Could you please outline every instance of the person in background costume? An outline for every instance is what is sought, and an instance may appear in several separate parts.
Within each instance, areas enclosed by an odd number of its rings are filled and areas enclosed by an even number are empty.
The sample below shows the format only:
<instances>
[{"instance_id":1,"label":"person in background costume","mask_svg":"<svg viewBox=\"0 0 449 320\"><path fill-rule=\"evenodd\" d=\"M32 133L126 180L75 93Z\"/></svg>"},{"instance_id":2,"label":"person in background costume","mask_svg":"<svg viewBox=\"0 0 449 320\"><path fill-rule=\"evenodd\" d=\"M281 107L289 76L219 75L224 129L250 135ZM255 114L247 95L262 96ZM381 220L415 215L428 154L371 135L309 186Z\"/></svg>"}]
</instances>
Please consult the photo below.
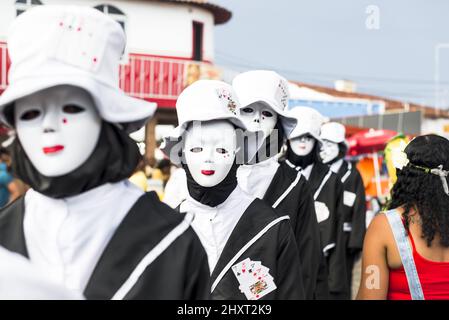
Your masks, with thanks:
<instances>
[{"instance_id":1,"label":"person in background costume","mask_svg":"<svg viewBox=\"0 0 449 320\"><path fill-rule=\"evenodd\" d=\"M334 122L330 122L324 124L321 128L321 139L323 142L322 150L320 155L324 164L330 165L330 169L339 177L343 185L343 206L344 210L342 228L344 240L340 243L346 252L346 262L349 288L351 288L352 274L354 263L360 254L363 247L363 241L366 230L366 204L365 191L362 178L355 165L345 159L348 150L348 146L345 139L346 131L344 125Z\"/></svg>"},{"instance_id":2,"label":"person in background costume","mask_svg":"<svg viewBox=\"0 0 449 320\"><path fill-rule=\"evenodd\" d=\"M179 97L176 106L179 124L166 138L161 150L176 164L182 166L186 172L188 195L186 200L180 204L179 211L194 214L193 226L207 252L211 276L211 285L212 299L258 300L263 299L304 299L304 291L296 242L287 215L278 216L272 208L264 202L246 193L238 186L236 174L237 169L244 159L245 153L251 156L254 152L245 148L245 138L246 126L236 115L239 109L239 103L231 86L221 81L209 80L199 80L185 89Z\"/></svg>"},{"instance_id":3,"label":"person in background costume","mask_svg":"<svg viewBox=\"0 0 449 320\"><path fill-rule=\"evenodd\" d=\"M317 111L308 107L296 107L288 111L289 116L297 119L297 125L288 137L285 162L290 166L301 171L308 181L314 200L316 216L320 228L321 248L326 262L321 264L320 268L329 270L327 279L320 278L320 284L327 280L331 299L349 299L349 290L346 279L345 251L338 245L344 241L342 229L343 219L343 186L337 175L331 171L328 165L322 163L319 154L322 143L320 136L320 130L325 118Z\"/></svg>"},{"instance_id":4,"label":"person in background costume","mask_svg":"<svg viewBox=\"0 0 449 320\"><path fill-rule=\"evenodd\" d=\"M290 167L283 162L278 162L281 147L295 125L296 119L287 116L285 109L289 100L288 82L278 74L272 71L256 70L239 74L234 79L232 84L241 105L236 114L251 132L261 130L263 134L259 139L263 142L253 140L248 142L255 146L260 143L260 148L255 159L249 164L240 166L237 172L239 186L246 192L264 201L275 209L279 215L288 214L294 231L302 265L302 271L306 294L306 299L313 299L316 295L316 288L321 255L319 230L316 218L312 194L305 178L299 171Z\"/></svg>"}]
</instances>

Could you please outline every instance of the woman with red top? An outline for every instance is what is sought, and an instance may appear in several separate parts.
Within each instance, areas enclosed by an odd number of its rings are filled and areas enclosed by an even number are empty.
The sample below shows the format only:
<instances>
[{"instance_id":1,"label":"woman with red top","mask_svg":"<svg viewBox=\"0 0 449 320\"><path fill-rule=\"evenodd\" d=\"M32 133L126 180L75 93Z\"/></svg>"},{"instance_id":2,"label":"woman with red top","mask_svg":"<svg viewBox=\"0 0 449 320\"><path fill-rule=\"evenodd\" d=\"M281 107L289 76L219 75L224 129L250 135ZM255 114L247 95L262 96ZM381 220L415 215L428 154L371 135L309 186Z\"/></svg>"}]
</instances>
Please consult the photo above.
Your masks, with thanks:
<instances>
[{"instance_id":1,"label":"woman with red top","mask_svg":"<svg viewBox=\"0 0 449 320\"><path fill-rule=\"evenodd\" d=\"M449 140L436 135L425 135L416 138L409 143L396 166L398 179L392 190L392 196L388 211L375 217L367 230L363 248L362 279L357 299L422 300L449 299L449 191L447 179L449 172Z\"/></svg>"}]
</instances>

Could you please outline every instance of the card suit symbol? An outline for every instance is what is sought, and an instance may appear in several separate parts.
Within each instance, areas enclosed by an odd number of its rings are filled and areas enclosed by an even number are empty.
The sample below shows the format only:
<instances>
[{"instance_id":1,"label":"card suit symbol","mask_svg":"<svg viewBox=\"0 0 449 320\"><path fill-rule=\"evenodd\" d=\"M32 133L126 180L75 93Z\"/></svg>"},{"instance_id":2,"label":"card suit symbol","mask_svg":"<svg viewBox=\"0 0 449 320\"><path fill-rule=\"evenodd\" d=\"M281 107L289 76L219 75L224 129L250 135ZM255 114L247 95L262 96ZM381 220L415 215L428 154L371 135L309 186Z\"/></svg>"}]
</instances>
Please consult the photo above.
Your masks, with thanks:
<instances>
[{"instance_id":1,"label":"card suit symbol","mask_svg":"<svg viewBox=\"0 0 449 320\"><path fill-rule=\"evenodd\" d=\"M244 269L242 269L242 273L245 273L246 270Z\"/></svg>"}]
</instances>

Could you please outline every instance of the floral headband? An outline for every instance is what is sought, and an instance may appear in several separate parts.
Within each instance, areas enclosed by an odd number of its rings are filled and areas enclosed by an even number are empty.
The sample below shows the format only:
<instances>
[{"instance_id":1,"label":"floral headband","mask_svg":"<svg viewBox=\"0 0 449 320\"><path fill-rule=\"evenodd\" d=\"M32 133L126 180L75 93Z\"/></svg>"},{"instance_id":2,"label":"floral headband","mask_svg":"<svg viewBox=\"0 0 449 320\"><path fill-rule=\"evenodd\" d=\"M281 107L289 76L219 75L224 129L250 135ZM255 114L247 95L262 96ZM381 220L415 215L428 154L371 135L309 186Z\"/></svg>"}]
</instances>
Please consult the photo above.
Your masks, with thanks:
<instances>
[{"instance_id":1,"label":"floral headband","mask_svg":"<svg viewBox=\"0 0 449 320\"><path fill-rule=\"evenodd\" d=\"M415 168L427 173L433 174L439 176L443 186L444 192L449 196L449 189L446 177L447 178L449 174L449 171L444 170L442 164L435 168L429 168L412 164L407 157L406 152L400 151L394 155L393 160L393 164L397 169L401 170L408 165Z\"/></svg>"}]
</instances>

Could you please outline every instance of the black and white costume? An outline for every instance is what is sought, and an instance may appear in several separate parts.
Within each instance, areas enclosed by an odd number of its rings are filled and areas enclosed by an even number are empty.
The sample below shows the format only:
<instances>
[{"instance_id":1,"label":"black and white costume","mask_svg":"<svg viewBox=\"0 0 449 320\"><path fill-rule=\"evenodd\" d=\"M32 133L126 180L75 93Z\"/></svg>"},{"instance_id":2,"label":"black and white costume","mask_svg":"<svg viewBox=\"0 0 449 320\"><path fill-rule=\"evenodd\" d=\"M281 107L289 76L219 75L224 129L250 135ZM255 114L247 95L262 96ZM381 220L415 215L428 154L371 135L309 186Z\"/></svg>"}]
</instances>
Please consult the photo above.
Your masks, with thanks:
<instances>
[{"instance_id":1,"label":"black and white costume","mask_svg":"<svg viewBox=\"0 0 449 320\"><path fill-rule=\"evenodd\" d=\"M200 80L191 85L182 92L177 103L177 112L180 125L165 139L162 149L174 163L181 162L186 174L188 195L186 200L180 204L179 211L194 215L192 225L207 252L211 277L211 293L213 299L304 299L304 290L298 251L288 214L278 215L271 206L245 192L238 186L236 174L241 153L249 150L244 148L244 140L233 140L238 128L246 131L246 127L235 114L238 109L238 102L231 86L223 82L208 80ZM178 152L174 151L178 146Z\"/></svg>"},{"instance_id":2,"label":"black and white costume","mask_svg":"<svg viewBox=\"0 0 449 320\"><path fill-rule=\"evenodd\" d=\"M325 264L320 266L319 287L318 291L320 295L325 291L325 287L323 275L326 268L328 275L327 279L330 298L335 299L346 299L349 295L349 289L345 280L346 276L345 251L342 247L344 242L342 229L343 223L343 210L342 205L343 187L338 176L331 171L328 165L321 163L318 155L321 147L321 141L319 135L323 119L321 115L315 110L307 107L298 107L292 109L288 114L298 119L298 124L289 137L285 163L291 167L301 171L302 175L307 179L314 201L316 215L320 231L321 246L325 259ZM298 155L302 149L302 143L308 152L302 155Z\"/></svg>"},{"instance_id":3,"label":"black and white costume","mask_svg":"<svg viewBox=\"0 0 449 320\"><path fill-rule=\"evenodd\" d=\"M239 290L239 283L230 267L249 257L252 261L261 261L262 265L270 269L270 274L274 279L277 289L267 295L262 299L304 299L304 294L295 239L292 233L288 216L277 216L273 209L262 201L250 196L237 186L224 202L214 208L201 204L190 197L180 205L180 212L195 212L195 218L192 225L201 240L208 254L210 267L212 271L211 278L212 299L231 299L235 300L246 299L244 294Z\"/></svg>"},{"instance_id":4,"label":"black and white costume","mask_svg":"<svg viewBox=\"0 0 449 320\"><path fill-rule=\"evenodd\" d=\"M344 159L348 150L348 145L345 139L346 133L346 129L342 124L335 122L328 122L321 127L321 138L323 141L323 147L320 155L324 163L329 165L332 171L337 174L343 185L343 223L342 227L344 240L339 244L343 247L337 250L345 250L346 254L346 262L349 289L351 286L352 272L354 261L362 249L366 226L366 216L365 191L362 179L356 167L350 162Z\"/></svg>"},{"instance_id":5,"label":"black and white costume","mask_svg":"<svg viewBox=\"0 0 449 320\"><path fill-rule=\"evenodd\" d=\"M363 247L363 242L366 231L366 205L365 190L362 178L355 165L348 161L341 159L341 164L338 169L337 174L343 184L344 193L343 196L343 202L345 211L343 221L344 241L346 249L346 261L348 280L349 285L351 285L351 276L355 260L360 253ZM331 165L331 169L336 168L339 164L337 162Z\"/></svg>"},{"instance_id":6,"label":"black and white costume","mask_svg":"<svg viewBox=\"0 0 449 320\"><path fill-rule=\"evenodd\" d=\"M155 192L141 194L110 235L110 240L103 244L104 249L94 254L98 257L96 263L86 258L93 268L82 276L75 274L86 270L77 267L76 260L82 260L85 249L79 247L76 253L67 243L44 243L45 239L39 239L44 249L53 247L57 252L39 252L47 259L63 258L73 259L69 265L48 265L49 272L55 272L59 269L65 274L60 274L67 287L77 292L78 284L82 282L82 293L88 299L209 299L209 284L207 258L198 238L190 226L191 217L178 214L170 208L159 201ZM11 251L28 257L39 254L36 244L27 244L27 234L23 227L29 213L25 209L27 205L27 194L0 212L0 245ZM85 209L97 217L101 214L111 218L114 216L113 206L121 203L110 202L102 207L105 211L97 211L102 205L97 203L98 199L90 199ZM67 241L75 241L74 245L91 245L87 242L95 239L97 230L82 229L73 234L83 236L84 243L68 237ZM62 202L54 205L64 206L65 200L54 200ZM70 228L65 232L73 232L75 228ZM160 242L164 239L169 240L167 244ZM89 212L73 212L74 215ZM50 203L53 199L42 199ZM61 256L54 256L58 251ZM93 190L89 192L97 192L101 190ZM79 258L74 259L72 253ZM60 238L67 235L60 234ZM121 187L118 191L124 191Z\"/></svg>"},{"instance_id":7,"label":"black and white costume","mask_svg":"<svg viewBox=\"0 0 449 320\"><path fill-rule=\"evenodd\" d=\"M190 226L191 216L181 216L160 201L155 193L146 194L126 180L137 166L140 156L137 146L128 134L144 125L156 109L154 104L127 96L118 87L117 70L125 45L125 36L122 29L114 20L93 8L68 6L39 6L20 15L13 26L8 42L12 64L10 75L11 84L0 97L0 115L3 122L16 129L17 136L12 145L13 173L32 188L24 196L0 211L0 246L27 257L33 266L45 271L54 282L89 299L208 299L209 276L206 254L197 236Z\"/></svg>"},{"instance_id":8,"label":"black and white costume","mask_svg":"<svg viewBox=\"0 0 449 320\"><path fill-rule=\"evenodd\" d=\"M296 239L302 264L301 266L306 294L306 299L313 299L316 295L316 289L318 273L321 256L321 251L319 230L315 214L314 203L313 198L305 177L298 171L292 168L283 162L278 162L276 158L271 158L259 164L248 166L243 170L239 171L239 185L244 186L246 190L252 190L259 197L274 208L280 214L288 214ZM264 192L256 192L265 186ZM270 173L269 167L276 168ZM244 175L249 173L249 177L245 179ZM252 176L256 180L250 180Z\"/></svg>"},{"instance_id":9,"label":"black and white costume","mask_svg":"<svg viewBox=\"0 0 449 320\"><path fill-rule=\"evenodd\" d=\"M267 71L251 71L238 75L233 82L233 86L242 104L240 108L240 116L249 108L266 108L277 115L277 122L273 125L277 132L273 131L265 139L262 152L258 153L254 164L240 166L237 172L239 186L245 191L257 198L261 199L274 208L279 215L288 215L295 235L296 242L298 246L305 289L306 299L313 299L315 295L318 273L321 256L318 224L317 224L312 196L307 186L306 180L299 171L293 169L283 163L279 163L277 157L285 139L293 128L295 120L286 116L284 109L287 101L283 99L288 93L283 78L273 72ZM249 119L240 117L250 123L258 123L262 128L265 124L264 112ZM276 142L278 146L273 146Z\"/></svg>"}]
</instances>

